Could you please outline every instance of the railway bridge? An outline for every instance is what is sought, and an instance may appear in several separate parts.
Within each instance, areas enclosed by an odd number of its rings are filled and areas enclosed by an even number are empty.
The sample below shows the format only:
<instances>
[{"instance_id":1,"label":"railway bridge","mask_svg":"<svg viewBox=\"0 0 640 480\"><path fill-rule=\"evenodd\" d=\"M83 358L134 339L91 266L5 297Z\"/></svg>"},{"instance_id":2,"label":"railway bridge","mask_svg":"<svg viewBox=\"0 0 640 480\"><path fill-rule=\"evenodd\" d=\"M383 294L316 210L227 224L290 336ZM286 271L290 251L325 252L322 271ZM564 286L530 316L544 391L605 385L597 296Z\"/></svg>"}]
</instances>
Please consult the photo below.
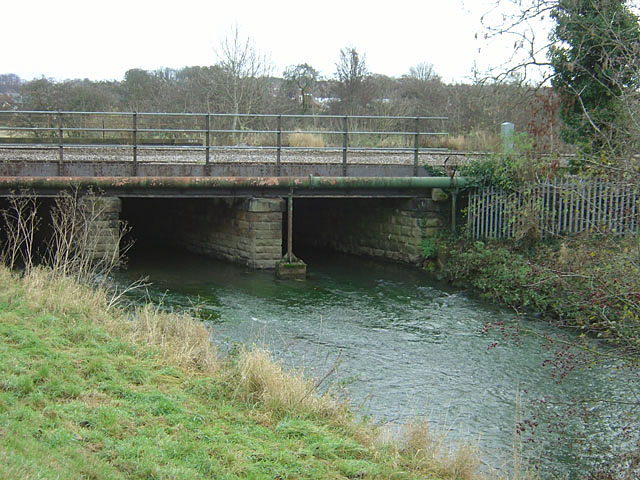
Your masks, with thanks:
<instances>
[{"instance_id":1,"label":"railway bridge","mask_svg":"<svg viewBox=\"0 0 640 480\"><path fill-rule=\"evenodd\" d=\"M0 111L0 198L25 189L45 199L70 188L101 193L104 210L98 255L118 247L115 240L121 219L131 226L134 237L141 241L157 241L247 265L251 268L273 268L284 257L291 263L295 244L391 259L408 263L420 263L422 242L441 228L455 224L457 190L464 185L464 179L456 175L456 166L468 157L440 148L446 117L330 116L92 112Z\"/></svg>"}]
</instances>

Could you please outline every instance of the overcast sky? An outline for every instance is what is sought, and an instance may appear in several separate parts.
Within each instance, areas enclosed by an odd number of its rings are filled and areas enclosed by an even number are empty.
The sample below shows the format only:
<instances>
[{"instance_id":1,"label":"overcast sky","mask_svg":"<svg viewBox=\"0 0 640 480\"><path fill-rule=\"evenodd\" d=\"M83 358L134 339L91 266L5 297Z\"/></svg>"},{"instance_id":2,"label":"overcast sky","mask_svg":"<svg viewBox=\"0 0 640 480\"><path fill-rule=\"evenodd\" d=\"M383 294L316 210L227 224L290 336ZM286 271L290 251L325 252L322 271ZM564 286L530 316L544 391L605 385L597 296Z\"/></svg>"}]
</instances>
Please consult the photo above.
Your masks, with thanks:
<instances>
[{"instance_id":1,"label":"overcast sky","mask_svg":"<svg viewBox=\"0 0 640 480\"><path fill-rule=\"evenodd\" d=\"M181 0L177 1L113 0L102 2L87 0L6 0L0 9L3 21L0 30L0 73L15 73L25 80L42 76L59 80L80 78L121 80L128 69L137 68L152 70L162 67L178 68L196 65L211 65L217 62L216 49L236 24L242 37L251 37L257 49L271 57L274 75L280 75L289 64L309 63L325 77L333 76L341 47L351 46L364 53L369 71L399 77L419 62L430 62L446 82L468 81L475 61L481 69L491 63L498 63L507 55L508 49L487 49L474 35L481 33L480 16L487 11L490 0L334 0L306 1L274 0L253 1L247 0Z\"/></svg>"}]
</instances>

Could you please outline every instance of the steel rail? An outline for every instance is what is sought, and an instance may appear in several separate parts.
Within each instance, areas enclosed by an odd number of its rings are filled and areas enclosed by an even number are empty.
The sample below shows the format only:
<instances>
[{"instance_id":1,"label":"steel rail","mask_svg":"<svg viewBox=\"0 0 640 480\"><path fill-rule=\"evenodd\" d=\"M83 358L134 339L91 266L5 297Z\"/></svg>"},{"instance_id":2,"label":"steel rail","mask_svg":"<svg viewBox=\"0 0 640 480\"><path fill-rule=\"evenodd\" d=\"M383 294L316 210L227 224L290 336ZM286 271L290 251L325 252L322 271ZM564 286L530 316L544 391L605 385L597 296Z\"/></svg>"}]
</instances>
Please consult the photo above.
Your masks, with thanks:
<instances>
[{"instance_id":1,"label":"steel rail","mask_svg":"<svg viewBox=\"0 0 640 480\"><path fill-rule=\"evenodd\" d=\"M292 114L267 114L237 113L175 112L125 112L93 111L41 110L4 110L0 112L1 115L21 114L31 114L54 115L58 114L67 115L92 115L129 116L135 114L142 116L182 116L187 117L204 116L209 115L213 117L238 117L275 118L279 117L284 118L302 118L311 119L315 118L338 119L344 119L345 115L336 115L322 114L314 115ZM447 116L405 116L379 115L346 115L346 117L356 119L384 119L407 120L413 120L417 118L421 120L448 120Z\"/></svg>"}]
</instances>

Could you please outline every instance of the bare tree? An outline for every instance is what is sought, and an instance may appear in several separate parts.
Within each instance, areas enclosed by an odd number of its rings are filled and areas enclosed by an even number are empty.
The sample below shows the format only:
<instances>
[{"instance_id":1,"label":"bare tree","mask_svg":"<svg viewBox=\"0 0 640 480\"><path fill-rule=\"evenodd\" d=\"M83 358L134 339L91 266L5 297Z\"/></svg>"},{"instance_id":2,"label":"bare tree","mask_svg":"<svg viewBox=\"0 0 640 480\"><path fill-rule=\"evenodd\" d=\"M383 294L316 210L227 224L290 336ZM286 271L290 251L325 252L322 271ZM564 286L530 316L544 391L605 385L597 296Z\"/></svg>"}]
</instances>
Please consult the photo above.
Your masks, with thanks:
<instances>
[{"instance_id":1,"label":"bare tree","mask_svg":"<svg viewBox=\"0 0 640 480\"><path fill-rule=\"evenodd\" d=\"M40 223L40 218L38 214L38 204L34 195L26 191L21 192L10 195L7 208L0 211L0 215L4 221L4 230L7 237L2 249L0 260L12 270L17 265L17 261L21 260L26 273L30 272L34 265L34 239Z\"/></svg>"},{"instance_id":2,"label":"bare tree","mask_svg":"<svg viewBox=\"0 0 640 480\"><path fill-rule=\"evenodd\" d=\"M441 78L435 71L434 67L431 63L427 62L421 62L416 65L410 68L408 76L410 78L426 82L432 81L436 81L440 82Z\"/></svg>"},{"instance_id":3,"label":"bare tree","mask_svg":"<svg viewBox=\"0 0 640 480\"><path fill-rule=\"evenodd\" d=\"M227 111L234 114L232 122L232 130L237 130L243 126L239 115L245 113L254 113L261 97L261 80L270 74L271 66L266 56L258 51L250 37L242 38L237 26L233 26L227 37L221 43L217 54L219 59L217 64L220 69L221 76L220 89L225 101L225 107Z\"/></svg>"},{"instance_id":4,"label":"bare tree","mask_svg":"<svg viewBox=\"0 0 640 480\"><path fill-rule=\"evenodd\" d=\"M599 172L604 167L615 170L619 174L632 173L637 168L631 158L640 143L640 98L638 92L640 81L640 31L637 2L625 0L495 0L492 10L483 17L487 39L509 36L514 39L513 52L507 62L494 72L493 78L499 80L509 79L532 83L538 88L551 83L560 100L560 110L564 124L561 132L564 140L576 146L581 155L579 163L595 167Z\"/></svg>"},{"instance_id":5,"label":"bare tree","mask_svg":"<svg viewBox=\"0 0 640 480\"><path fill-rule=\"evenodd\" d=\"M348 47L340 50L339 60L336 64L336 78L338 81L338 94L343 113L352 114L357 113L358 107L366 106L367 100L367 88L366 81L370 74L367 68L366 63L365 56L360 54L354 47Z\"/></svg>"},{"instance_id":6,"label":"bare tree","mask_svg":"<svg viewBox=\"0 0 640 480\"><path fill-rule=\"evenodd\" d=\"M82 193L77 189L61 192L55 199L51 214L51 236L48 242L47 251L48 264L56 275L67 276L71 275L82 281L93 282L99 278L102 282L107 281L109 274L121 264L123 254L130 248L131 244L120 246L129 228L126 223L118 220L105 220L107 211L104 198L92 191Z\"/></svg>"},{"instance_id":7,"label":"bare tree","mask_svg":"<svg viewBox=\"0 0 640 480\"><path fill-rule=\"evenodd\" d=\"M511 54L502 61L499 65L491 66L488 73L493 80L526 83L534 83L543 84L551 78L552 74L547 56L548 51L553 42L549 37L552 26L550 19L551 13L560 0L493 0L490 7L481 17L481 22L484 28L482 35L488 46L497 41L512 44ZM483 72L475 72L477 76L482 77Z\"/></svg>"},{"instance_id":8,"label":"bare tree","mask_svg":"<svg viewBox=\"0 0 640 480\"><path fill-rule=\"evenodd\" d=\"M218 103L217 86L217 82L219 75L219 67L206 67L194 66L183 68L179 73L179 82L183 93L182 102L185 111L198 112L213 112L220 108Z\"/></svg>"},{"instance_id":9,"label":"bare tree","mask_svg":"<svg viewBox=\"0 0 640 480\"><path fill-rule=\"evenodd\" d=\"M439 75L435 71L433 65L427 62L422 62L410 68L408 75L404 75L400 80L400 84L402 88L401 99L403 103L407 104L408 114L418 115L433 114L437 112L441 113L448 109L447 101L444 86Z\"/></svg>"}]
</instances>

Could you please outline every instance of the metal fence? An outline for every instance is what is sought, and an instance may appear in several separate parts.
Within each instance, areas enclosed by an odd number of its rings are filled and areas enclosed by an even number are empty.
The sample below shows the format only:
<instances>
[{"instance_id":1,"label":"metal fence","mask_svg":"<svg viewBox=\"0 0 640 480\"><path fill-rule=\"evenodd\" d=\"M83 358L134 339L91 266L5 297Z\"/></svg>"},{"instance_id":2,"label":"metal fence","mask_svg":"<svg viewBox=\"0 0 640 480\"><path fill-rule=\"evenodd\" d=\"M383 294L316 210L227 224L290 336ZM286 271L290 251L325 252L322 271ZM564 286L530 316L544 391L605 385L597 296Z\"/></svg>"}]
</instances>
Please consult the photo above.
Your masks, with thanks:
<instances>
[{"instance_id":1,"label":"metal fence","mask_svg":"<svg viewBox=\"0 0 640 480\"><path fill-rule=\"evenodd\" d=\"M616 182L604 180L586 180L575 178L565 178L541 181L532 187L516 192L505 192L490 188L479 189L471 193L469 197L467 227L469 235L473 238L519 238L529 235L545 238L581 232L622 234L637 232L640 221L639 216L639 184L631 182Z\"/></svg>"},{"instance_id":2,"label":"metal fence","mask_svg":"<svg viewBox=\"0 0 640 480\"><path fill-rule=\"evenodd\" d=\"M345 172L349 151L358 151L412 153L414 157L414 175L418 170L418 157L421 152L439 150L440 138L448 135L444 128L448 117L434 116L407 117L403 116L364 116L192 113L92 112L50 111L0 111L0 148L33 147L57 149L61 165L65 150L99 146L103 148L128 149L135 168L139 151L145 149L185 150L202 152L202 161L209 165L213 151L237 149L266 150L275 152L279 172L280 154L286 151L326 151L341 152Z\"/></svg>"}]
</instances>

